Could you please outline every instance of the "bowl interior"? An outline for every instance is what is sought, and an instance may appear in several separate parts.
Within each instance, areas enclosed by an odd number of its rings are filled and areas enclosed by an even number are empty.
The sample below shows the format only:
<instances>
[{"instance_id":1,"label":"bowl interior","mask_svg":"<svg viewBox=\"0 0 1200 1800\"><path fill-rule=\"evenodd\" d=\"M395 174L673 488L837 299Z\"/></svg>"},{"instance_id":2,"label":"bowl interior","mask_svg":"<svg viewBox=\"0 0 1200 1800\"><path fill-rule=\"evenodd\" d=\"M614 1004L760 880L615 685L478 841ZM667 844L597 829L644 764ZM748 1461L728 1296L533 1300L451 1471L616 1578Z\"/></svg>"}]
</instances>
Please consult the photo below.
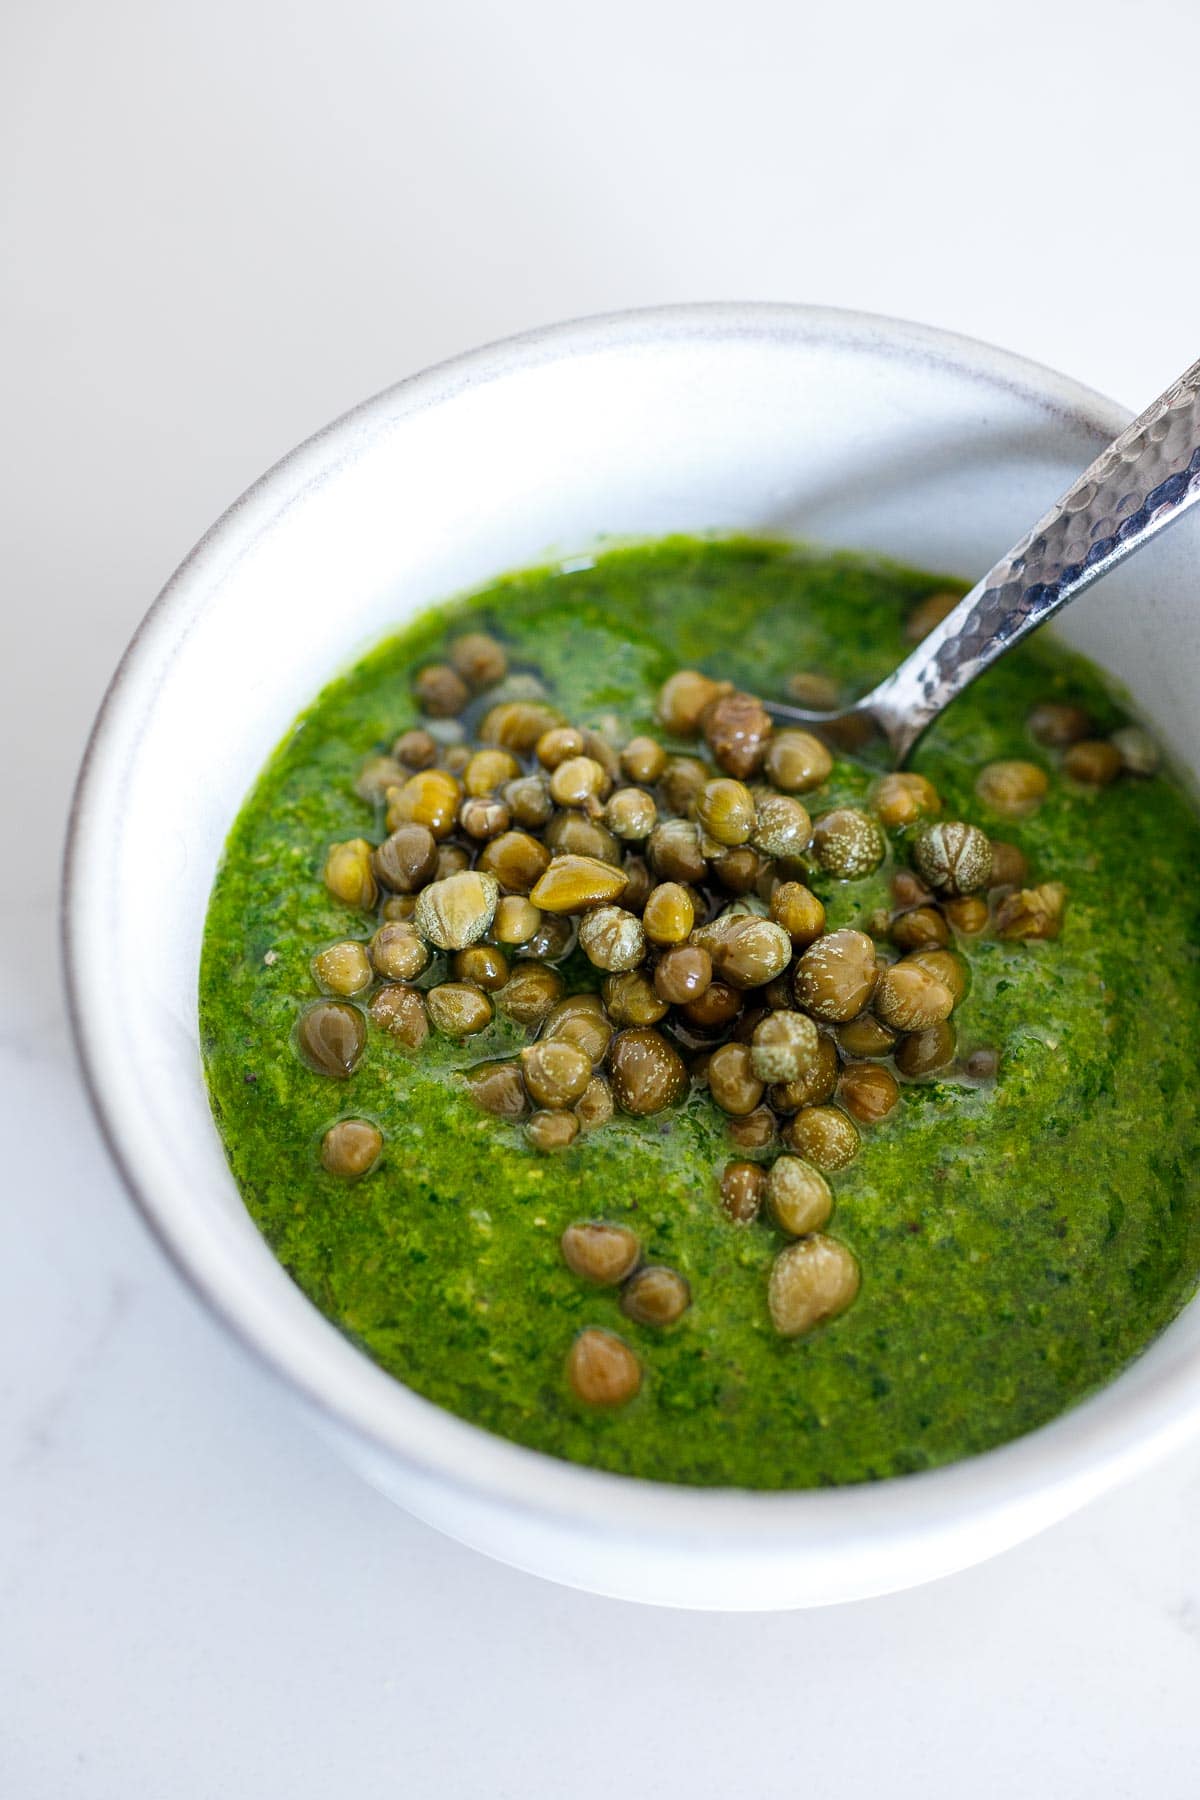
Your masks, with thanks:
<instances>
[{"instance_id":1,"label":"bowl interior","mask_svg":"<svg viewBox=\"0 0 1200 1800\"><path fill-rule=\"evenodd\" d=\"M709 1604L794 1604L898 1585L1010 1542L1195 1422L1184 1396L1200 1353L1200 1315L1194 1307L1104 1395L1019 1444L948 1471L886 1484L890 1494L702 1495L561 1466L475 1431L389 1380L329 1326L282 1272L243 1209L208 1111L197 1044L196 971L207 897L229 824L268 754L319 687L361 649L430 604L516 566L586 552L605 541L678 531L743 530L885 553L932 569L974 578L1000 554L1124 422L1119 411L1068 383L982 347L879 321L789 308L695 308L568 326L475 354L381 395L305 446L240 501L192 554L137 637L106 706L80 789L70 857L66 931L73 1006L86 1067L110 1141L149 1218L187 1274L250 1343L312 1400L377 1479L435 1521L518 1562L611 1591ZM1200 766L1200 721L1189 702L1197 651L1191 584L1199 523L1186 522L1076 605L1063 634L1119 675L1189 768Z\"/></svg>"}]
</instances>

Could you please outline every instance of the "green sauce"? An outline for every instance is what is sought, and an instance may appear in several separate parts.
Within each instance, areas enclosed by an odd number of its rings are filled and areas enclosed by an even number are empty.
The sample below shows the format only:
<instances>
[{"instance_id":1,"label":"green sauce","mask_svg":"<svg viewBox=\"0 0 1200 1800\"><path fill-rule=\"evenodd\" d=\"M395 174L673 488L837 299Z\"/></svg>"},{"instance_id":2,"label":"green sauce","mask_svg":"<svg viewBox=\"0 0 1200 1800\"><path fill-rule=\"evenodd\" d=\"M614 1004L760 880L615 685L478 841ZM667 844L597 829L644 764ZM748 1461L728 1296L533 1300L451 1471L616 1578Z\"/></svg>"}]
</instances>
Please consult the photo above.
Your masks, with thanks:
<instances>
[{"instance_id":1,"label":"green sauce","mask_svg":"<svg viewBox=\"0 0 1200 1800\"><path fill-rule=\"evenodd\" d=\"M697 666L770 696L796 668L818 670L861 690L901 660L904 611L943 582L893 567L762 543L675 540L601 556L590 568L517 574L384 643L322 693L269 763L234 826L212 897L201 964L200 1019L212 1104L244 1202L287 1270L327 1316L398 1380L481 1426L560 1457L668 1481L774 1488L855 1482L943 1464L1035 1428L1109 1378L1161 1330L1192 1291L1200 1264L1200 955L1200 827L1184 794L1164 776L1085 793L1055 774L1037 815L1015 826L986 815L972 789L983 763L1010 755L1054 765L1024 731L1029 707L1046 697L1082 701L1105 731L1125 721L1113 693L1090 666L1041 637L1003 660L953 706L913 758L957 815L1022 845L1038 878L1065 881L1071 895L1060 941L1030 944L962 939L973 983L956 1016L961 1052L988 1045L1001 1053L999 1080L981 1088L957 1079L904 1084L900 1105L834 1182L833 1231L860 1259L863 1291L849 1313L802 1340L780 1340L765 1310L766 1273L783 1240L768 1224L734 1228L717 1203L718 1172L736 1151L705 1093L648 1121L619 1117L560 1156L542 1157L465 1097L459 1072L527 1041L502 1019L461 1046L433 1038L413 1057L372 1028L362 1066L345 1084L309 1072L290 1045L295 1017L314 996L310 957L335 938L370 936L372 922L331 900L320 878L329 841L382 834L381 818L352 792L359 763L416 720L409 678L465 620L500 632L516 668L535 668L569 718L650 729L655 690L676 666ZM588 1288L563 1266L558 1237L569 1222L590 1217L632 1224L651 1259L682 1271L694 1304L668 1331L639 1327L620 1315L616 1294ZM619 1412L590 1412L570 1396L562 1366L575 1332L591 1323L620 1331L644 1364L642 1392ZM380 1167L352 1186L323 1172L320 1137L338 1116L372 1118L387 1140ZM859 922L886 899L887 868L866 882L823 886L831 924ZM871 771L843 760L811 809L861 799Z\"/></svg>"}]
</instances>

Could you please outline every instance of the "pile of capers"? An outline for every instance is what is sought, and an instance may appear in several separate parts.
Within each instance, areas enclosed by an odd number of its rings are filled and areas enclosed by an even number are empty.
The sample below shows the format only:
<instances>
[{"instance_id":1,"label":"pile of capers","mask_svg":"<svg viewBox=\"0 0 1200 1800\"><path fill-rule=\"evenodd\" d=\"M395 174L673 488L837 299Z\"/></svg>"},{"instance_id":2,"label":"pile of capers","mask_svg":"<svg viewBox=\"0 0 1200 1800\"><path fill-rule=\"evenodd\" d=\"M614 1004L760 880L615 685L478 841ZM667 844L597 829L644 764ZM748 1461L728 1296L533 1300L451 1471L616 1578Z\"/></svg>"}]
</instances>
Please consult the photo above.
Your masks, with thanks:
<instances>
[{"instance_id":1,"label":"pile of capers","mask_svg":"<svg viewBox=\"0 0 1200 1800\"><path fill-rule=\"evenodd\" d=\"M1056 937L1067 895L1054 880L1031 886L1024 853L967 821L946 818L933 784L917 773L882 775L861 807L809 807L833 770L831 750L810 731L777 728L758 699L693 669L673 673L657 696L660 734L622 738L613 721L571 724L530 674L510 674L503 644L475 631L450 644L447 661L422 668L413 684L426 721L363 763L355 791L383 815L382 841L359 837L327 847L323 879L335 898L373 918L369 941L347 938L320 951L312 966L323 996L300 1016L295 1043L310 1067L337 1079L354 1074L374 1030L416 1053L432 1031L460 1042L485 1030L499 1012L529 1037L517 1056L479 1061L462 1079L478 1107L520 1128L536 1151L561 1152L617 1115L653 1116L702 1087L727 1119L734 1156L719 1177L719 1200L732 1224L746 1226L764 1214L789 1241L774 1262L766 1298L775 1328L790 1337L846 1309L858 1292L859 1270L851 1251L824 1232L834 1206L829 1181L898 1105L903 1084L947 1072L958 1054L953 1016L969 981L957 941L990 929L1004 939ZM1065 774L1101 785L1099 763L1149 773L1154 747L1134 729L1097 741L1080 709L1048 702L1029 721L1036 742L1064 749ZM641 1250L621 1226L581 1224L563 1255L584 1276L580 1244L632 1257L616 1280L656 1290L657 1324L671 1324L691 1298L676 1272L638 1268ZM568 1370L576 1392L599 1403L632 1397L641 1378L635 1356L612 1333L582 1334ZM982 770L976 791L985 810L1018 821L1043 802L1049 779L1036 763L1006 762ZM891 907L831 931L813 881L857 882L891 859ZM352 1178L376 1166L383 1140L369 1120L340 1119L324 1138L324 1166ZM997 1055L977 1046L958 1069L968 1082L995 1078Z\"/></svg>"}]
</instances>

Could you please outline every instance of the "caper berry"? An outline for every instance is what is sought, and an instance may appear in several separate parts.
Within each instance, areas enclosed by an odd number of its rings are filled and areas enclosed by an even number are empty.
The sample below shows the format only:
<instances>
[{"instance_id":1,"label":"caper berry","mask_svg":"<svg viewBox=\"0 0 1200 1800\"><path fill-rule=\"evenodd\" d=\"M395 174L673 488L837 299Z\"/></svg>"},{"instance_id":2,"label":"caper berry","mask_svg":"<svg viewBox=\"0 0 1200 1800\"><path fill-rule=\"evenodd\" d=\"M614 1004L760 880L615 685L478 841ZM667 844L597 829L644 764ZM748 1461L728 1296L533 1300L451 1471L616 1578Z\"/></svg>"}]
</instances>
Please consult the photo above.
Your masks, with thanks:
<instances>
[{"instance_id":1,"label":"caper berry","mask_svg":"<svg viewBox=\"0 0 1200 1800\"><path fill-rule=\"evenodd\" d=\"M469 1094L474 1103L484 1111L511 1122L521 1119L527 1110L527 1098L519 1067L515 1062L506 1061L479 1065L466 1073L466 1080Z\"/></svg>"},{"instance_id":2,"label":"caper berry","mask_svg":"<svg viewBox=\"0 0 1200 1800\"><path fill-rule=\"evenodd\" d=\"M822 935L825 927L825 909L823 903L802 882L787 881L777 884L770 896L770 917L786 931L794 948L805 949Z\"/></svg>"},{"instance_id":3,"label":"caper berry","mask_svg":"<svg viewBox=\"0 0 1200 1800\"><path fill-rule=\"evenodd\" d=\"M520 764L510 752L497 749L483 749L471 755L462 773L463 785L468 798L484 798L493 796L508 783L520 777Z\"/></svg>"},{"instance_id":4,"label":"caper berry","mask_svg":"<svg viewBox=\"0 0 1200 1800\"><path fill-rule=\"evenodd\" d=\"M1081 706L1060 702L1044 702L1035 707L1028 717L1028 729L1036 741L1045 747L1063 749L1087 737L1092 729L1092 722L1089 714Z\"/></svg>"},{"instance_id":5,"label":"caper berry","mask_svg":"<svg viewBox=\"0 0 1200 1800\"><path fill-rule=\"evenodd\" d=\"M684 669L676 672L664 684L658 696L657 715L666 730L677 736L688 737L698 735L705 709L721 696L731 691L731 683L716 681L697 671Z\"/></svg>"},{"instance_id":6,"label":"caper berry","mask_svg":"<svg viewBox=\"0 0 1200 1800\"><path fill-rule=\"evenodd\" d=\"M871 794L871 805L881 824L888 829L900 829L914 824L918 819L941 812L941 800L929 779L915 773L901 771L887 774L874 784Z\"/></svg>"},{"instance_id":7,"label":"caper berry","mask_svg":"<svg viewBox=\"0 0 1200 1800\"><path fill-rule=\"evenodd\" d=\"M706 991L712 980L712 961L708 951L701 946L684 944L668 949L660 958L654 972L654 987L661 999L673 1005L683 1005L696 999Z\"/></svg>"},{"instance_id":8,"label":"caper berry","mask_svg":"<svg viewBox=\"0 0 1200 1800\"><path fill-rule=\"evenodd\" d=\"M950 930L942 913L933 907L924 906L902 913L891 922L889 934L892 942L901 950L910 951L946 945L950 939Z\"/></svg>"},{"instance_id":9,"label":"caper berry","mask_svg":"<svg viewBox=\"0 0 1200 1800\"><path fill-rule=\"evenodd\" d=\"M494 992L504 987L509 978L509 965L503 953L493 944L477 943L456 953L452 960L451 971L455 980L469 983L487 992Z\"/></svg>"},{"instance_id":10,"label":"caper berry","mask_svg":"<svg viewBox=\"0 0 1200 1800\"><path fill-rule=\"evenodd\" d=\"M434 874L434 881L440 881L465 871L470 868L470 855L461 845L442 843L438 846L437 862ZM414 905L413 916L416 910Z\"/></svg>"},{"instance_id":11,"label":"caper berry","mask_svg":"<svg viewBox=\"0 0 1200 1800\"><path fill-rule=\"evenodd\" d=\"M457 671L447 663L429 665L419 671L414 682L414 689L418 702L425 713L436 718L454 717L463 711L470 697L469 689Z\"/></svg>"},{"instance_id":12,"label":"caper berry","mask_svg":"<svg viewBox=\"0 0 1200 1800\"><path fill-rule=\"evenodd\" d=\"M527 1027L539 1024L562 997L565 983L559 973L539 962L518 963L512 971L508 981L498 994L497 1003L501 1010L517 1023Z\"/></svg>"},{"instance_id":13,"label":"caper berry","mask_svg":"<svg viewBox=\"0 0 1200 1800\"><path fill-rule=\"evenodd\" d=\"M578 943L594 966L609 971L629 970L637 967L645 958L646 940L642 925L636 916L616 905L605 905L593 909L583 916L578 927Z\"/></svg>"},{"instance_id":14,"label":"caper berry","mask_svg":"<svg viewBox=\"0 0 1200 1800\"><path fill-rule=\"evenodd\" d=\"M757 1218L766 1195L768 1182L767 1172L759 1164L748 1161L733 1161L726 1165L721 1177L720 1194L723 1210L735 1224L748 1225Z\"/></svg>"},{"instance_id":15,"label":"caper berry","mask_svg":"<svg viewBox=\"0 0 1200 1800\"><path fill-rule=\"evenodd\" d=\"M547 771L552 771L568 760L582 756L584 752L584 741L582 733L573 726L556 726L543 733L535 745L535 753L538 761Z\"/></svg>"},{"instance_id":16,"label":"caper berry","mask_svg":"<svg viewBox=\"0 0 1200 1800\"><path fill-rule=\"evenodd\" d=\"M499 895L498 882L492 874L477 869L462 871L435 882L421 892L413 917L413 924L423 938L442 950L460 950L473 943L485 934L491 925Z\"/></svg>"},{"instance_id":17,"label":"caper berry","mask_svg":"<svg viewBox=\"0 0 1200 1800\"><path fill-rule=\"evenodd\" d=\"M860 879L873 872L883 860L886 853L886 842L876 822L865 813L853 808L842 807L825 814L816 821L812 835L812 853L819 866L827 873L839 879L851 880Z\"/></svg>"},{"instance_id":18,"label":"caper berry","mask_svg":"<svg viewBox=\"0 0 1200 1800\"><path fill-rule=\"evenodd\" d=\"M1088 786L1103 787L1110 785L1120 773L1123 766L1121 752L1113 743L1103 740L1084 740L1069 747L1063 756L1063 770L1076 781Z\"/></svg>"},{"instance_id":19,"label":"caper berry","mask_svg":"<svg viewBox=\"0 0 1200 1800\"><path fill-rule=\"evenodd\" d=\"M821 1036L812 1019L805 1014L787 1010L772 1011L754 1027L750 1049L751 1066L756 1077L764 1083L785 1083L795 1080L816 1063L820 1052Z\"/></svg>"},{"instance_id":20,"label":"caper berry","mask_svg":"<svg viewBox=\"0 0 1200 1800\"><path fill-rule=\"evenodd\" d=\"M620 754L620 764L623 772L630 781L644 785L653 785L662 774L667 762L666 752L655 739L642 735L630 739Z\"/></svg>"},{"instance_id":21,"label":"caper berry","mask_svg":"<svg viewBox=\"0 0 1200 1800\"><path fill-rule=\"evenodd\" d=\"M956 1034L953 1025L947 1020L928 1028L904 1037L896 1048L895 1062L901 1073L910 1078L917 1078L939 1071L951 1063L955 1054Z\"/></svg>"},{"instance_id":22,"label":"caper berry","mask_svg":"<svg viewBox=\"0 0 1200 1800\"><path fill-rule=\"evenodd\" d=\"M848 1165L857 1155L860 1141L857 1127L846 1113L828 1104L803 1108L789 1122L783 1133L784 1142L799 1155L823 1171L835 1171Z\"/></svg>"},{"instance_id":23,"label":"caper berry","mask_svg":"<svg viewBox=\"0 0 1200 1800\"><path fill-rule=\"evenodd\" d=\"M802 1237L817 1230L829 1220L833 1205L833 1195L826 1177L811 1164L794 1155L781 1155L771 1167L767 1179L767 1199L771 1213L779 1228L794 1237Z\"/></svg>"},{"instance_id":24,"label":"caper berry","mask_svg":"<svg viewBox=\"0 0 1200 1800\"><path fill-rule=\"evenodd\" d=\"M661 1327L675 1323L684 1313L690 1303L690 1290L687 1281L674 1270L661 1266L648 1266L635 1273L624 1287L620 1303L622 1312L636 1322L644 1325Z\"/></svg>"},{"instance_id":25,"label":"caper berry","mask_svg":"<svg viewBox=\"0 0 1200 1800\"><path fill-rule=\"evenodd\" d=\"M877 973L874 944L866 934L850 928L841 928L817 939L800 957L795 968L794 989L797 1005L818 1018L838 1022L856 1017L866 1006L875 988Z\"/></svg>"},{"instance_id":26,"label":"caper berry","mask_svg":"<svg viewBox=\"0 0 1200 1800\"><path fill-rule=\"evenodd\" d=\"M583 1049L563 1038L542 1039L521 1051L520 1056L523 1078L531 1099L537 1106L553 1110L561 1110L571 1106L582 1096L592 1075L592 1061Z\"/></svg>"},{"instance_id":27,"label":"caper berry","mask_svg":"<svg viewBox=\"0 0 1200 1800\"><path fill-rule=\"evenodd\" d=\"M490 1024L493 1016L492 1002L480 989L462 982L446 982L431 988L426 995L426 1004L430 1020L436 1030L446 1036L460 1038L478 1033Z\"/></svg>"},{"instance_id":28,"label":"caper berry","mask_svg":"<svg viewBox=\"0 0 1200 1800\"><path fill-rule=\"evenodd\" d=\"M802 1335L823 1321L837 1317L852 1304L858 1293L861 1279L858 1263L846 1245L819 1232L787 1246L776 1259L768 1281L768 1307L775 1329L786 1338Z\"/></svg>"},{"instance_id":29,"label":"caper berry","mask_svg":"<svg viewBox=\"0 0 1200 1800\"><path fill-rule=\"evenodd\" d=\"M436 762L439 749L438 743L428 730L416 728L399 735L392 746L392 754L406 771L419 771L430 767Z\"/></svg>"},{"instance_id":30,"label":"caper berry","mask_svg":"<svg viewBox=\"0 0 1200 1800\"><path fill-rule=\"evenodd\" d=\"M471 760L471 752L465 744L452 744L443 751L441 758L441 767L450 774L458 778L462 777Z\"/></svg>"},{"instance_id":31,"label":"caper berry","mask_svg":"<svg viewBox=\"0 0 1200 1800\"><path fill-rule=\"evenodd\" d=\"M302 1058L315 1072L337 1079L346 1079L354 1073L362 1056L366 1034L363 1016L358 1009L344 1002L322 1000L308 1007L300 1016L296 1030L296 1044Z\"/></svg>"},{"instance_id":32,"label":"caper berry","mask_svg":"<svg viewBox=\"0 0 1200 1800\"><path fill-rule=\"evenodd\" d=\"M396 828L373 853L372 867L379 884L390 891L405 894L419 891L433 876L437 864L438 846L433 834L423 825L407 824Z\"/></svg>"},{"instance_id":33,"label":"caper berry","mask_svg":"<svg viewBox=\"0 0 1200 1800\"><path fill-rule=\"evenodd\" d=\"M517 949L517 956L533 959L545 963L554 963L563 960L575 946L575 928L569 918L545 914L533 936Z\"/></svg>"},{"instance_id":34,"label":"caper berry","mask_svg":"<svg viewBox=\"0 0 1200 1800\"><path fill-rule=\"evenodd\" d=\"M704 711L702 722L704 734L716 761L726 772L740 780L745 780L760 768L766 756L773 731L773 722L758 699L746 693L730 692L715 698Z\"/></svg>"},{"instance_id":35,"label":"caper berry","mask_svg":"<svg viewBox=\"0 0 1200 1800\"><path fill-rule=\"evenodd\" d=\"M462 793L458 780L446 770L431 768L412 775L400 788L389 790L386 823L389 833L406 824L424 825L438 841L449 836L457 819Z\"/></svg>"},{"instance_id":36,"label":"caper berry","mask_svg":"<svg viewBox=\"0 0 1200 1800\"><path fill-rule=\"evenodd\" d=\"M914 842L913 855L918 874L932 888L942 894L952 897L970 894L987 887L991 876L991 845L985 834L976 827L959 821L931 823L922 828Z\"/></svg>"},{"instance_id":37,"label":"caper berry","mask_svg":"<svg viewBox=\"0 0 1200 1800\"><path fill-rule=\"evenodd\" d=\"M324 882L329 892L337 899L348 905L367 910L374 908L378 898L378 889L372 866L372 848L364 839L358 838L331 845L327 855L324 868Z\"/></svg>"},{"instance_id":38,"label":"caper berry","mask_svg":"<svg viewBox=\"0 0 1200 1800\"><path fill-rule=\"evenodd\" d=\"M641 1368L635 1355L618 1336L601 1328L589 1326L576 1337L568 1357L567 1374L570 1385L577 1397L588 1405L609 1407L623 1405L634 1398L641 1386Z\"/></svg>"},{"instance_id":39,"label":"caper berry","mask_svg":"<svg viewBox=\"0 0 1200 1800\"><path fill-rule=\"evenodd\" d=\"M654 1114L679 1100L686 1091L688 1082L686 1067L675 1048L657 1031L645 1027L620 1031L613 1041L610 1053L610 1072L614 1096L621 1109L638 1117Z\"/></svg>"},{"instance_id":40,"label":"caper berry","mask_svg":"<svg viewBox=\"0 0 1200 1800\"><path fill-rule=\"evenodd\" d=\"M890 1071L876 1063L867 1062L848 1065L843 1071L839 1091L839 1097L843 1106L859 1123L872 1124L881 1121L893 1110L899 1099L899 1086Z\"/></svg>"},{"instance_id":41,"label":"caper berry","mask_svg":"<svg viewBox=\"0 0 1200 1800\"><path fill-rule=\"evenodd\" d=\"M640 842L647 838L657 822L657 809L651 796L639 788L627 787L616 790L609 799L605 808L604 821L609 830L623 842Z\"/></svg>"},{"instance_id":42,"label":"caper berry","mask_svg":"<svg viewBox=\"0 0 1200 1800\"><path fill-rule=\"evenodd\" d=\"M593 1075L574 1110L584 1133L597 1129L607 1123L613 1116L615 1105L610 1084L602 1075Z\"/></svg>"},{"instance_id":43,"label":"caper berry","mask_svg":"<svg viewBox=\"0 0 1200 1800\"><path fill-rule=\"evenodd\" d=\"M756 817L754 801L742 782L726 777L718 777L706 783L695 801L696 819L709 837L722 846L731 847L745 843L754 829Z\"/></svg>"},{"instance_id":44,"label":"caper berry","mask_svg":"<svg viewBox=\"0 0 1200 1800\"><path fill-rule=\"evenodd\" d=\"M826 745L808 731L785 729L774 736L766 753L765 772L774 786L790 794L807 792L820 786L828 779L833 767L833 759Z\"/></svg>"},{"instance_id":45,"label":"caper berry","mask_svg":"<svg viewBox=\"0 0 1200 1800\"><path fill-rule=\"evenodd\" d=\"M388 983L377 991L371 999L369 1011L372 1022L407 1049L419 1050L427 1039L429 1030L427 1011L424 998L420 991L403 983Z\"/></svg>"},{"instance_id":46,"label":"caper berry","mask_svg":"<svg viewBox=\"0 0 1200 1800\"><path fill-rule=\"evenodd\" d=\"M478 870L495 878L501 890L508 894L528 895L549 866L550 854L543 844L523 830L509 830L490 840L479 855Z\"/></svg>"},{"instance_id":47,"label":"caper berry","mask_svg":"<svg viewBox=\"0 0 1200 1800\"><path fill-rule=\"evenodd\" d=\"M583 1222L569 1225L561 1236L560 1244L564 1260L573 1273L600 1286L616 1286L625 1280L637 1266L641 1252L639 1238L629 1227L598 1222Z\"/></svg>"},{"instance_id":48,"label":"caper berry","mask_svg":"<svg viewBox=\"0 0 1200 1800\"><path fill-rule=\"evenodd\" d=\"M574 1112L543 1110L534 1113L527 1122L525 1129L528 1140L534 1148L543 1153L550 1153L567 1148L578 1135L580 1128L579 1120Z\"/></svg>"},{"instance_id":49,"label":"caper berry","mask_svg":"<svg viewBox=\"0 0 1200 1800\"><path fill-rule=\"evenodd\" d=\"M1032 814L1041 804L1048 790L1048 778L1045 771L1036 764L1021 760L1001 760L985 765L975 782L975 792L980 801L994 812L1006 818L1019 819Z\"/></svg>"},{"instance_id":50,"label":"caper berry","mask_svg":"<svg viewBox=\"0 0 1200 1800\"><path fill-rule=\"evenodd\" d=\"M357 1179L368 1173L378 1160L383 1148L383 1137L377 1127L369 1121L356 1118L338 1120L324 1135L321 1148L321 1163L328 1172L349 1179Z\"/></svg>"},{"instance_id":51,"label":"caper berry","mask_svg":"<svg viewBox=\"0 0 1200 1800\"><path fill-rule=\"evenodd\" d=\"M723 851L712 860L711 871L717 883L728 892L740 896L747 895L757 888L764 869L769 866L766 861L757 851L747 845Z\"/></svg>"},{"instance_id":52,"label":"caper berry","mask_svg":"<svg viewBox=\"0 0 1200 1800\"><path fill-rule=\"evenodd\" d=\"M895 904L899 909L907 909L914 906L928 903L932 897L925 885L913 871L901 868L894 871L891 877L890 886Z\"/></svg>"},{"instance_id":53,"label":"caper berry","mask_svg":"<svg viewBox=\"0 0 1200 1800\"><path fill-rule=\"evenodd\" d=\"M332 945L314 957L312 966L314 975L319 985L328 992L344 996L354 995L370 985L372 978L372 968L366 949L359 941L346 940Z\"/></svg>"},{"instance_id":54,"label":"caper berry","mask_svg":"<svg viewBox=\"0 0 1200 1800\"><path fill-rule=\"evenodd\" d=\"M946 947L932 946L914 952L907 958L908 962L923 967L949 990L957 1008L966 994L969 983L968 969L965 959Z\"/></svg>"}]
</instances>

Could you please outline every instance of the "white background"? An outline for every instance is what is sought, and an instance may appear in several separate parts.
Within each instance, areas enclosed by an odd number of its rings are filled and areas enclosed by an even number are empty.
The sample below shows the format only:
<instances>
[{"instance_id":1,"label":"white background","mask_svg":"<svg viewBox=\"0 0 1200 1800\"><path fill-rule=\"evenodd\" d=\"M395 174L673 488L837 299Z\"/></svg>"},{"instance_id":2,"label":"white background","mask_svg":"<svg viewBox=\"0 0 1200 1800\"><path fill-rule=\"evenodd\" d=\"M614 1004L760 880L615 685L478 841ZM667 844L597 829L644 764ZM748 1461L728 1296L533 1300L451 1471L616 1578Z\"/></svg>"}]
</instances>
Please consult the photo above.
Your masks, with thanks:
<instances>
[{"instance_id":1,"label":"white background","mask_svg":"<svg viewBox=\"0 0 1200 1800\"><path fill-rule=\"evenodd\" d=\"M123 643L174 564L229 500L293 443L370 391L469 344L564 315L689 297L809 299L913 316L1000 341L1140 404L1200 352L1194 200L1200 11L1191 0L1009 0L1001 7L867 0L820 9L782 0L316 4L265 0L8 0L0 17L0 531L3 539L0 780L5 784L0 1099L5 1115L0 1301L0 1793L15 1800L297 1800L350 1793L519 1800L635 1796L1192 1796L1200 1737L1200 1450L997 1562L920 1592L812 1615L725 1617L650 1612L557 1589L491 1564L409 1520L340 1468L181 1290L119 1192L80 1097L66 1042L53 942L57 864L67 792L91 715Z\"/></svg>"}]
</instances>

